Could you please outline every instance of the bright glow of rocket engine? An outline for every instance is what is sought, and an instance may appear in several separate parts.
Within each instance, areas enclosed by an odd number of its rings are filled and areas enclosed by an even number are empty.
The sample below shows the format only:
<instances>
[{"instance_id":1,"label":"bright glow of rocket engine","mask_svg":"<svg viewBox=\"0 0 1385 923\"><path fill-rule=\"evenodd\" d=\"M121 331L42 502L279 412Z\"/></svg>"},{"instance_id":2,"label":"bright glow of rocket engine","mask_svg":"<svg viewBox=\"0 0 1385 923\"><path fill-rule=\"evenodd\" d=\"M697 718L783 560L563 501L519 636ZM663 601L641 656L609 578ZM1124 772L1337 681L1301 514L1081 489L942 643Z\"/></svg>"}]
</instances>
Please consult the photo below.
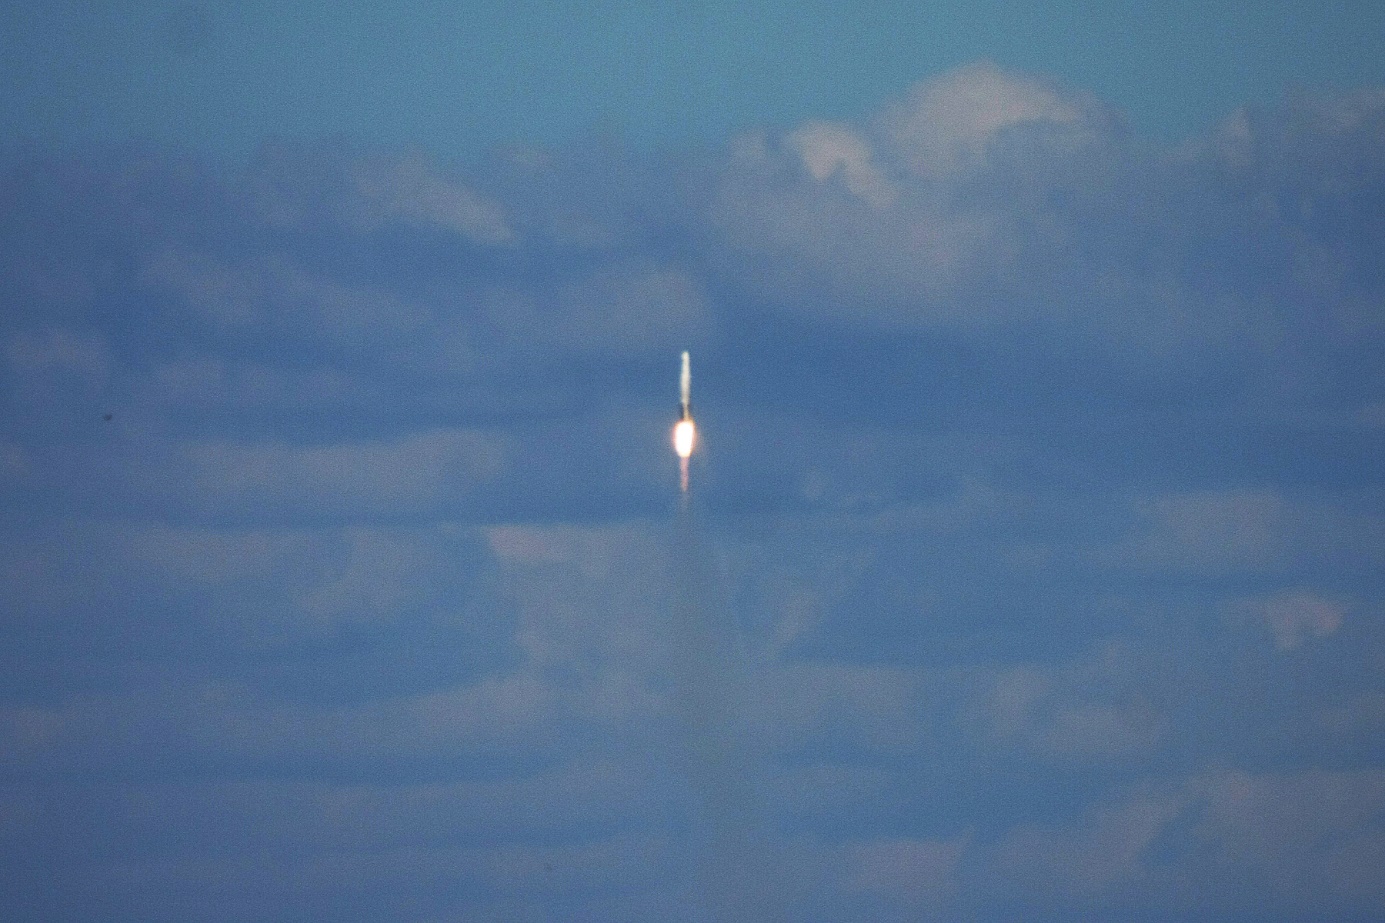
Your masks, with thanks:
<instances>
[{"instance_id":1,"label":"bright glow of rocket engine","mask_svg":"<svg viewBox=\"0 0 1385 923\"><path fill-rule=\"evenodd\" d=\"M687 459L692 453L696 439L696 434L694 422L690 420L680 420L675 426L673 432L673 442L675 451L680 458Z\"/></svg>"}]
</instances>

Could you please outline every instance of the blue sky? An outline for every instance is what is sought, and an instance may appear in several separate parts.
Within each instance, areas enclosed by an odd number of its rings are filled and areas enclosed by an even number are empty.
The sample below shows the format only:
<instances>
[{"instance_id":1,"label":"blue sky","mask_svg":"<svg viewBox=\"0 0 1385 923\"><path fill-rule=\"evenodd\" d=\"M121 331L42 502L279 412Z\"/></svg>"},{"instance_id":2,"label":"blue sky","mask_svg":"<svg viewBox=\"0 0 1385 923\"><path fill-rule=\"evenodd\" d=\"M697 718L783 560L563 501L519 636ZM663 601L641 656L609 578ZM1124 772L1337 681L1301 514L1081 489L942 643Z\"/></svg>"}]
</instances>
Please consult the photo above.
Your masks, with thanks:
<instances>
[{"instance_id":1,"label":"blue sky","mask_svg":"<svg viewBox=\"0 0 1385 923\"><path fill-rule=\"evenodd\" d=\"M1287 90L1345 88L1385 80L1379 47L1385 16L1378 4L1229 3L1097 4L829 2L684 3L625 0L585 3L514 2L323 3L63 2L48 4L5 3L0 10L0 65L8 90L0 110L10 132L23 138L108 141L134 137L243 157L267 137L343 136L388 146L421 145L441 155L478 155L494 144L562 143L596 130L614 132L640 145L719 144L729 132L818 118L851 118L874 109L920 78L980 59L1058 77L1089 89L1120 109L1142 133L1173 140L1201 131L1243 103L1275 103Z\"/></svg>"},{"instance_id":2,"label":"blue sky","mask_svg":"<svg viewBox=\"0 0 1385 923\"><path fill-rule=\"evenodd\" d=\"M1379 11L1369 8L1034 9L652 4L362 7L127 3L4 6L0 240L0 918L69 920L1260 920L1379 919L1385 851L1385 370L1385 84ZM684 508L670 442L680 350L691 349L700 446Z\"/></svg>"}]
</instances>

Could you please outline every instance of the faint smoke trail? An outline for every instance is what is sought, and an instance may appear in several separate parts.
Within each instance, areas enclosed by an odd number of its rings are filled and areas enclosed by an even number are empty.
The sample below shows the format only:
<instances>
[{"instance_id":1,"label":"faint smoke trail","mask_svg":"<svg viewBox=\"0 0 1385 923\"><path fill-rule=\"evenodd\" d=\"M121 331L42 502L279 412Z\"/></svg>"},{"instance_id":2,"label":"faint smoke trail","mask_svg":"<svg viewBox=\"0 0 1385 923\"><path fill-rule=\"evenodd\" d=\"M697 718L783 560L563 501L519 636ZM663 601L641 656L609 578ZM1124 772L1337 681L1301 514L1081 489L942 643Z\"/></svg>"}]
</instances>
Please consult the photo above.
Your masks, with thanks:
<instances>
[{"instance_id":1,"label":"faint smoke trail","mask_svg":"<svg viewBox=\"0 0 1385 923\"><path fill-rule=\"evenodd\" d=\"M709 549L703 543L695 505L683 501L677 518L673 554L675 600L671 633L674 710L678 725L677 753L699 802L692 836L698 876L695 906L717 923L785 920L783 879L758 793L761 765L747 722L749 684L737 625Z\"/></svg>"}]
</instances>

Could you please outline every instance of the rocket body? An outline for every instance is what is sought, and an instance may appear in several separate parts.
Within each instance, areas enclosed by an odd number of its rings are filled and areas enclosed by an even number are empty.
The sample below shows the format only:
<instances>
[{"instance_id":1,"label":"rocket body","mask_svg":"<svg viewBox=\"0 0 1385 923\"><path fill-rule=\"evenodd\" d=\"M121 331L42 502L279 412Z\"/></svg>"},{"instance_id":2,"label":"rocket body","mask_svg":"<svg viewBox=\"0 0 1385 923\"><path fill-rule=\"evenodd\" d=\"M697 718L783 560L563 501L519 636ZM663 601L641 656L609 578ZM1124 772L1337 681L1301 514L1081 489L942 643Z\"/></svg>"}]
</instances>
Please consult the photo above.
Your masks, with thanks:
<instances>
[{"instance_id":1,"label":"rocket body","mask_svg":"<svg viewBox=\"0 0 1385 923\"><path fill-rule=\"evenodd\" d=\"M680 461L680 482L682 491L686 494L689 487L689 467L688 462L696 443L696 430L691 411L691 386L690 357L688 351L683 351L681 359L680 382L680 416L673 429L673 444Z\"/></svg>"},{"instance_id":2,"label":"rocket body","mask_svg":"<svg viewBox=\"0 0 1385 923\"><path fill-rule=\"evenodd\" d=\"M684 351L681 358L680 387L681 413L680 420L691 420L690 399L691 385L690 362L690 355L688 351Z\"/></svg>"},{"instance_id":3,"label":"rocket body","mask_svg":"<svg viewBox=\"0 0 1385 923\"><path fill-rule=\"evenodd\" d=\"M685 350L682 354L680 377L680 417L674 428L673 437L675 450L679 457L685 459L691 455L696 439L696 432L691 410L690 394L691 390L690 355Z\"/></svg>"}]
</instances>

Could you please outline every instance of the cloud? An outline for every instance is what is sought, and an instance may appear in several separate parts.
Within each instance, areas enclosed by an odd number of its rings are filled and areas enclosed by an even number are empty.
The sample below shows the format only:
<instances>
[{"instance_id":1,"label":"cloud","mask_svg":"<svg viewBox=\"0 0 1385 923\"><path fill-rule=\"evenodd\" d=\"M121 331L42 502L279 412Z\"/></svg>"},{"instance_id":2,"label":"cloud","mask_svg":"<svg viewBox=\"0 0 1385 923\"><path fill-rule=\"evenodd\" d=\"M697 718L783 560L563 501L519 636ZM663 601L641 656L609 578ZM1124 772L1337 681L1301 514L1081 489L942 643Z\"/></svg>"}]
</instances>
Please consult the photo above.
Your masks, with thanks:
<instances>
[{"instance_id":1,"label":"cloud","mask_svg":"<svg viewBox=\"0 0 1385 923\"><path fill-rule=\"evenodd\" d=\"M645 682L664 668L666 620L670 603L668 587L670 568L666 536L645 524L631 523L606 526L498 526L485 531L486 542L497 560L499 586L515 606L520 623L516 639L534 669L576 670L578 680L597 682L602 675L615 682L628 675Z\"/></svg>"},{"instance_id":2,"label":"cloud","mask_svg":"<svg viewBox=\"0 0 1385 923\"><path fill-rule=\"evenodd\" d=\"M11 297L0 324L6 421L0 429L0 748L5 844L73 858L71 881L118 883L129 907L162 909L214 886L253 917L285 893L323 917L668 919L687 906L690 818L707 795L752 808L735 819L779 851L794 918L1368 915L1381 904L1379 781L1370 769L1380 728L1378 599L1385 535L1378 483L1385 97L1367 92L1244 110L1202 141L1173 147L1134 138L1110 108L1079 89L982 63L927 79L875 113L749 133L729 150L652 156L606 143L447 164L420 156L272 145L243 169L134 150L27 154L0 178L0 284ZM692 506L716 613L681 607L668 434L677 351L700 350L699 419L707 433ZM747 730L738 779L687 779L676 737L703 704ZM28 894L78 891L34 872Z\"/></svg>"},{"instance_id":3,"label":"cloud","mask_svg":"<svg viewBox=\"0 0 1385 923\"><path fill-rule=\"evenodd\" d=\"M787 136L785 140L786 146L797 152L810 175L819 183L839 174L848 190L868 203L877 207L890 205L897 194L888 179L873 162L873 153L867 141L846 127L820 122L810 122Z\"/></svg>"},{"instance_id":4,"label":"cloud","mask_svg":"<svg viewBox=\"0 0 1385 923\"><path fill-rule=\"evenodd\" d=\"M1195 573L1272 573L1276 570L1310 567L1328 557L1336 559L1340 567L1356 570L1370 565L1385 547L1380 541L1385 523L1363 494L1359 503L1346 497L1286 488L1282 490L1250 489L1178 492L1135 498L1131 507L1137 519L1127 538L1107 549L1094 549L1093 556L1104 565Z\"/></svg>"},{"instance_id":5,"label":"cloud","mask_svg":"<svg viewBox=\"0 0 1385 923\"><path fill-rule=\"evenodd\" d=\"M862 812L904 810L907 799L899 790L896 774L890 769L858 762L850 765L829 762L807 763L781 761L771 776L765 780L766 799L778 817L789 819L786 823L812 825L817 820L829 827L834 819L848 818ZM841 856L833 858L837 868L842 868Z\"/></svg>"},{"instance_id":6,"label":"cloud","mask_svg":"<svg viewBox=\"0 0 1385 923\"><path fill-rule=\"evenodd\" d=\"M1017 748L1046 760L1090 762L1127 759L1152 753L1169 737L1169 719L1151 699L1144 684L1129 681L1141 657L1110 642L1061 665L1027 664L1004 670L975 670L961 677L974 688L959 715L961 721L978 725L978 730L998 745Z\"/></svg>"},{"instance_id":7,"label":"cloud","mask_svg":"<svg viewBox=\"0 0 1385 923\"><path fill-rule=\"evenodd\" d=\"M1076 827L1058 830L1024 826L1009 833L996 850L997 870L1032 892L1078 902L1101 901L1114 892L1135 885L1149 874L1150 851L1158 836L1175 820L1187 801L1180 793L1140 792L1090 810Z\"/></svg>"},{"instance_id":8,"label":"cloud","mask_svg":"<svg viewBox=\"0 0 1385 923\"><path fill-rule=\"evenodd\" d=\"M1243 904L1245 886L1255 888L1258 912L1355 914L1375 905L1382 897L1378 877L1368 871L1385 850L1382 777L1376 771L1264 773L1225 770L1115 792L1067 826L1021 827L1005 835L986 860L986 868L1029 894L1029 906L1162 906L1176 913L1180 907L1220 913Z\"/></svg>"},{"instance_id":9,"label":"cloud","mask_svg":"<svg viewBox=\"0 0 1385 923\"><path fill-rule=\"evenodd\" d=\"M359 344L368 338L387 338L410 334L425 326L431 317L425 309L406 303L391 292L342 284L335 280L315 276L276 257L266 257L242 266L230 267L201 254L164 252L149 259L144 272L145 283L170 289L191 309L192 316L218 330L229 332L253 330L258 337L276 330L294 337Z\"/></svg>"},{"instance_id":10,"label":"cloud","mask_svg":"<svg viewBox=\"0 0 1385 923\"><path fill-rule=\"evenodd\" d=\"M201 587L219 618L235 618L239 629L251 638L268 639L281 632L300 638L362 625L377 627L403 620L420 610L443 605L459 576L477 567L477 562L459 557L471 550L469 530L447 525L407 528L362 527L213 529L129 523L110 539L105 552L136 568L161 574L171 585ZM464 610L462 599L451 603Z\"/></svg>"},{"instance_id":11,"label":"cloud","mask_svg":"<svg viewBox=\"0 0 1385 923\"><path fill-rule=\"evenodd\" d=\"M433 550L428 544L409 537L386 534L373 530L356 529L349 533L350 548L345 565L327 581L302 594L298 601L305 612L317 619L335 620L345 613L365 613L367 618L394 618L406 611L411 600L427 592L416 583L420 570L441 569L442 562L431 560Z\"/></svg>"},{"instance_id":12,"label":"cloud","mask_svg":"<svg viewBox=\"0 0 1385 923\"><path fill-rule=\"evenodd\" d=\"M923 83L873 123L860 127L811 122L778 140L744 140L726 169L712 214L731 246L768 264L749 280L755 291L805 311L889 326L975 329L1033 317L1037 260L1071 261L1063 215L1045 206L1044 199L1077 179L1073 172L1116 140L1115 119L1090 98L986 65L973 65ZM1014 173L1018 158L1018 174L987 185L976 177L992 169ZM1002 168L989 160L1001 140L1012 143ZM849 195L843 198L824 182L837 174ZM1012 287L1017 272L1027 276L1030 297ZM1034 164L1061 163L1059 170L1036 171Z\"/></svg>"},{"instance_id":13,"label":"cloud","mask_svg":"<svg viewBox=\"0 0 1385 923\"><path fill-rule=\"evenodd\" d=\"M131 524L123 533L124 553L132 564L149 565L169 572L176 580L221 583L257 576L266 576L303 566L302 556L309 551L311 537L307 532L258 530L221 530L171 527L163 524Z\"/></svg>"},{"instance_id":14,"label":"cloud","mask_svg":"<svg viewBox=\"0 0 1385 923\"><path fill-rule=\"evenodd\" d=\"M422 157L414 156L392 161L366 161L356 168L357 187L366 206L359 211L357 219L365 230L390 218L432 226L459 233L478 243L492 245L513 241L514 235L499 204L485 199L463 184L438 176Z\"/></svg>"},{"instance_id":15,"label":"cloud","mask_svg":"<svg viewBox=\"0 0 1385 923\"><path fill-rule=\"evenodd\" d=\"M282 143L266 145L248 171L248 213L254 220L276 229L355 235L374 235L393 226L456 235L469 245L487 248L513 246L519 238L504 204L480 193L457 170L447 170L422 153L386 155L346 151L326 145L300 145Z\"/></svg>"},{"instance_id":16,"label":"cloud","mask_svg":"<svg viewBox=\"0 0 1385 923\"><path fill-rule=\"evenodd\" d=\"M4 367L10 384L0 396L0 405L6 406L10 420L41 424L55 430L81 430L79 421L92 421L109 408L105 401L118 366L107 339L94 330L71 327L51 327L17 332L3 343Z\"/></svg>"},{"instance_id":17,"label":"cloud","mask_svg":"<svg viewBox=\"0 0 1385 923\"><path fill-rule=\"evenodd\" d=\"M39 332L15 335L6 345L6 356L13 370L20 375L30 376L50 371L73 375L99 385L108 375L111 363L110 351L101 337L91 333L57 328Z\"/></svg>"},{"instance_id":18,"label":"cloud","mask_svg":"<svg viewBox=\"0 0 1385 923\"><path fill-rule=\"evenodd\" d=\"M926 906L951 897L957 886L957 868L966 844L964 840L943 841L908 839L889 839L852 843L846 847L846 890L887 894L913 906Z\"/></svg>"},{"instance_id":19,"label":"cloud","mask_svg":"<svg viewBox=\"0 0 1385 923\"><path fill-rule=\"evenodd\" d=\"M111 786L102 831L74 851L67 866L102 884L104 894L148 919L160 919L170 901L203 919L270 914L285 901L346 913L359 902L395 909L406 920L431 909L440 916L489 915L497 899L541 908L551 901L633 894L644 898L671 885L676 845L643 824L591 836L583 832L614 810L630 811L654 794L628 767L607 763L535 773L526 779L383 785L322 780L174 781ZM0 796L0 809L25 836L44 828L78 830L96 820L89 803L67 790L23 798L9 791ZM155 844L129 849L132 833L159 830Z\"/></svg>"},{"instance_id":20,"label":"cloud","mask_svg":"<svg viewBox=\"0 0 1385 923\"><path fill-rule=\"evenodd\" d=\"M1153 560L1208 566L1223 562L1255 567L1280 554L1284 547L1286 527L1285 503L1278 494L1262 491L1232 491L1158 497L1138 505L1137 510L1147 516L1151 524L1150 533L1144 542L1143 553Z\"/></svg>"},{"instance_id":21,"label":"cloud","mask_svg":"<svg viewBox=\"0 0 1385 923\"><path fill-rule=\"evenodd\" d=\"M926 332L976 343L1020 342L1064 356L1093 354L1130 372L1165 381L1229 368L1255 382L1261 393L1304 395L1364 361L1361 346L1385 336L1376 310L1382 282L1361 245L1385 239L1385 230L1360 203L1380 201L1382 168L1375 155L1385 123L1380 95L1302 101L1282 110L1233 118L1219 143L1170 151L1134 142L1119 116L1088 93L979 63L923 81L876 116L855 124L810 122L779 135L763 133L742 138L722 169L709 212L723 248L719 272L748 297L805 320L909 334Z\"/></svg>"},{"instance_id":22,"label":"cloud","mask_svg":"<svg viewBox=\"0 0 1385 923\"><path fill-rule=\"evenodd\" d=\"M391 440L384 439L318 446L299 446L282 443L196 442L183 449L191 504L206 510L229 510L239 507L321 509L342 513L428 507L448 496L468 496L503 472L506 458L504 439L488 434L462 430L435 430Z\"/></svg>"},{"instance_id":23,"label":"cloud","mask_svg":"<svg viewBox=\"0 0 1385 923\"><path fill-rule=\"evenodd\" d=\"M603 267L589 273L569 275L555 284L484 286L466 293L488 320L500 348L517 352L537 349L551 354L618 355L629 351L668 350L707 342L715 323L700 282L686 270L672 266L626 264Z\"/></svg>"},{"instance_id":24,"label":"cloud","mask_svg":"<svg viewBox=\"0 0 1385 923\"><path fill-rule=\"evenodd\" d=\"M728 246L728 265L723 269L754 295L809 315L889 326L970 326L988 318L969 304L952 304L947 297L990 241L992 218L982 214L945 214L925 203L916 206L903 198L887 208L885 186L861 160L845 175L847 186L841 191L811 175L812 166L800 166L801 151L772 146L743 144L733 159L712 208L712 218ZM820 171L833 162L823 153L808 149ZM808 140L798 136L789 144L802 149Z\"/></svg>"},{"instance_id":25,"label":"cloud","mask_svg":"<svg viewBox=\"0 0 1385 923\"><path fill-rule=\"evenodd\" d=\"M286 764L307 761L349 770L373 766L396 767L443 756L478 758L488 755L531 756L551 754L563 738L556 736L564 718L573 715L567 699L532 671L482 677L471 684L353 704L325 704L287 699L254 689L241 682L212 681L168 685L128 692L72 697L60 707L43 713L48 733L42 758L47 765L73 765L99 751L101 763L111 768L138 766L147 743L157 741L170 766L187 766L207 759L221 764L267 761Z\"/></svg>"},{"instance_id":26,"label":"cloud","mask_svg":"<svg viewBox=\"0 0 1385 923\"><path fill-rule=\"evenodd\" d=\"M962 66L934 79L917 84L902 101L887 108L881 119L880 131L898 158L912 172L925 176L939 177L980 166L1000 141L1022 129L1044 144L1060 143L1066 145L1095 142L1117 130L1118 120L1113 112L1089 94L1065 90L1041 78L1004 71L989 61Z\"/></svg>"},{"instance_id":27,"label":"cloud","mask_svg":"<svg viewBox=\"0 0 1385 923\"><path fill-rule=\"evenodd\" d=\"M358 373L332 367L284 368L253 362L230 360L213 355L184 355L160 364L135 386L131 404L142 407L156 406L166 411L206 414L239 413L254 414L305 410L335 414L358 409L363 398L379 391L379 383L365 379Z\"/></svg>"},{"instance_id":28,"label":"cloud","mask_svg":"<svg viewBox=\"0 0 1385 923\"><path fill-rule=\"evenodd\" d=\"M756 716L765 723L760 732L786 750L812 741L844 744L873 753L909 752L919 747L927 720L920 699L920 679L914 671L885 668L809 662L789 663L759 679L766 713Z\"/></svg>"},{"instance_id":29,"label":"cloud","mask_svg":"<svg viewBox=\"0 0 1385 923\"><path fill-rule=\"evenodd\" d=\"M1278 904L1297 909L1340 907L1347 910L1379 905L1385 894L1374 868L1385 853L1385 776L1374 770L1339 772L1312 770L1288 773L1264 774L1233 772L1210 776L1192 785L1204 803L1193 835L1212 846L1211 861L1229 874L1248 876Z\"/></svg>"},{"instance_id":30,"label":"cloud","mask_svg":"<svg viewBox=\"0 0 1385 923\"><path fill-rule=\"evenodd\" d=\"M1305 590L1290 590L1269 596L1240 600L1232 604L1233 610L1257 623L1273 638L1276 648L1282 651L1294 650L1309 642L1331 636L1340 628L1348 610L1345 604Z\"/></svg>"}]
</instances>

